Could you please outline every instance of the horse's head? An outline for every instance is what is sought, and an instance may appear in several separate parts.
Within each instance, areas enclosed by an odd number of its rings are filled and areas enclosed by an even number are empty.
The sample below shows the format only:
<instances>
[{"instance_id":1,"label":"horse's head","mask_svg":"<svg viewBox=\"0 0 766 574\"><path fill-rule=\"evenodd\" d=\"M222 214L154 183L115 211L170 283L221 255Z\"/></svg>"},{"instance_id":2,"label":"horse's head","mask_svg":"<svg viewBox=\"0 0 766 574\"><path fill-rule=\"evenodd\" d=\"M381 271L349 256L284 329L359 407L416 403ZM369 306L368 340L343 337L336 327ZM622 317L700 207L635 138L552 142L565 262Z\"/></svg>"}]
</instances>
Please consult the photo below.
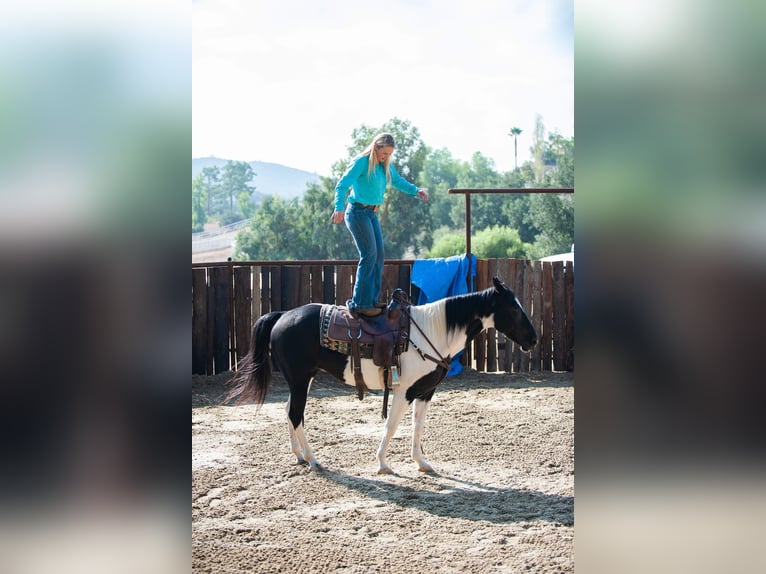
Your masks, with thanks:
<instances>
[{"instance_id":1,"label":"horse's head","mask_svg":"<svg viewBox=\"0 0 766 574\"><path fill-rule=\"evenodd\" d=\"M524 351L529 351L536 345L538 341L536 332L525 311L512 290L496 277L493 277L494 293L492 293L492 299L494 311L494 324L495 328L520 345Z\"/></svg>"}]
</instances>

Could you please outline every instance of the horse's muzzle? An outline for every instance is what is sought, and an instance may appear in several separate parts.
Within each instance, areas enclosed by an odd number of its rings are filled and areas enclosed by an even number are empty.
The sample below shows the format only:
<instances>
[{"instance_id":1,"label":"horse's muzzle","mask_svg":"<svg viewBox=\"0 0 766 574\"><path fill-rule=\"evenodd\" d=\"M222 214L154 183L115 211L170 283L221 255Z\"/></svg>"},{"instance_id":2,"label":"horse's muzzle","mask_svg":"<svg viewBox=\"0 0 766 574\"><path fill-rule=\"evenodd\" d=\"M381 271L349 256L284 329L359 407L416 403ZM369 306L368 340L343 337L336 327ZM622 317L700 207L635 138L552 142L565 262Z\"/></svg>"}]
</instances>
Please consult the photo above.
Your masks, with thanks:
<instances>
[{"instance_id":1,"label":"horse's muzzle","mask_svg":"<svg viewBox=\"0 0 766 574\"><path fill-rule=\"evenodd\" d=\"M527 345L522 345L522 350L525 352L529 352L536 346L538 342L537 338L535 338Z\"/></svg>"}]
</instances>

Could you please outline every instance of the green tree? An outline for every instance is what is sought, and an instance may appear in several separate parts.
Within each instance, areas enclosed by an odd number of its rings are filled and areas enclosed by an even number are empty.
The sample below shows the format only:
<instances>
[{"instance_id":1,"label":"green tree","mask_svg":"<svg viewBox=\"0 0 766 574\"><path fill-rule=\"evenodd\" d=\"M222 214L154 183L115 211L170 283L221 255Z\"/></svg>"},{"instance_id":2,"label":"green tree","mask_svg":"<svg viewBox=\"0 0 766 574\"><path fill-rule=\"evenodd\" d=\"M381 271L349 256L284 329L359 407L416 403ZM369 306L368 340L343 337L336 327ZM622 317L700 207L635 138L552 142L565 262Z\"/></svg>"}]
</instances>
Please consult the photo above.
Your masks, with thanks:
<instances>
[{"instance_id":1,"label":"green tree","mask_svg":"<svg viewBox=\"0 0 766 574\"><path fill-rule=\"evenodd\" d=\"M515 164L514 162L515 169L518 169L518 165L517 142L517 136L521 134L522 130L518 127L514 127L510 129L510 130L508 135L512 136L514 140L514 156Z\"/></svg>"},{"instance_id":2,"label":"green tree","mask_svg":"<svg viewBox=\"0 0 766 574\"><path fill-rule=\"evenodd\" d=\"M574 242L574 195L540 194L530 196L528 209L523 221L537 230L535 241L535 255L540 257L568 251ZM574 138L565 138L556 133L549 135L540 148L540 157L544 158L544 173L538 184L543 187L574 187Z\"/></svg>"},{"instance_id":3,"label":"green tree","mask_svg":"<svg viewBox=\"0 0 766 574\"><path fill-rule=\"evenodd\" d=\"M219 196L220 178L220 169L216 166L209 166L202 169L201 173L202 179L206 194L206 213L210 216L214 215L216 212L214 201Z\"/></svg>"},{"instance_id":4,"label":"green tree","mask_svg":"<svg viewBox=\"0 0 766 574\"><path fill-rule=\"evenodd\" d=\"M242 219L249 219L253 214L255 210L255 206L252 201L251 195L252 194L244 191L238 195L237 200L238 213L242 216Z\"/></svg>"},{"instance_id":5,"label":"green tree","mask_svg":"<svg viewBox=\"0 0 766 574\"><path fill-rule=\"evenodd\" d=\"M524 258L528 257L531 245L523 243L517 231L504 226L495 225L481 230L472 239L472 250L479 258L496 258L501 257L520 258Z\"/></svg>"},{"instance_id":6,"label":"green tree","mask_svg":"<svg viewBox=\"0 0 766 574\"><path fill-rule=\"evenodd\" d=\"M329 218L333 210L335 179L322 177L319 183L313 183L308 185L297 213L296 232L300 237L303 256L308 259L356 259L358 254L345 224L333 224Z\"/></svg>"},{"instance_id":7,"label":"green tree","mask_svg":"<svg viewBox=\"0 0 766 574\"><path fill-rule=\"evenodd\" d=\"M574 241L574 199L571 195L542 194L531 197L528 218L540 230L535 239L535 256L540 257L569 251Z\"/></svg>"},{"instance_id":8,"label":"green tree","mask_svg":"<svg viewBox=\"0 0 766 574\"><path fill-rule=\"evenodd\" d=\"M531 195L526 193L515 193L503 196L502 212L509 227L518 231L521 240L526 243L533 243L535 238L539 231L529 219L528 214ZM502 174L500 186L506 188L520 189L528 186L527 182L533 180L533 176L529 161L520 168Z\"/></svg>"},{"instance_id":9,"label":"green tree","mask_svg":"<svg viewBox=\"0 0 766 574\"><path fill-rule=\"evenodd\" d=\"M429 258L435 258L448 257L465 253L466 249L465 238L465 232L456 230L445 234L438 238L425 255Z\"/></svg>"},{"instance_id":10,"label":"green tree","mask_svg":"<svg viewBox=\"0 0 766 574\"><path fill-rule=\"evenodd\" d=\"M207 218L205 206L207 202L207 191L204 183L202 174L200 174L192 181L192 233L203 231Z\"/></svg>"},{"instance_id":11,"label":"green tree","mask_svg":"<svg viewBox=\"0 0 766 574\"><path fill-rule=\"evenodd\" d=\"M494 166L494 161L479 152L474 152L470 162L462 164L457 184L457 188L469 188L473 189L496 188L500 187L501 178ZM471 198L471 228L477 230L496 224L504 225L508 222L502 210L503 202L507 196L495 194L474 194ZM451 217L456 227L464 227L466 215L465 208L465 201L461 195L461 201L452 204Z\"/></svg>"},{"instance_id":12,"label":"green tree","mask_svg":"<svg viewBox=\"0 0 766 574\"><path fill-rule=\"evenodd\" d=\"M532 248L530 244L522 242L517 231L504 226L495 225L484 229L473 235L471 242L471 251L477 258L527 258ZM428 257L448 257L465 253L465 232L455 231L439 238L428 252Z\"/></svg>"},{"instance_id":13,"label":"green tree","mask_svg":"<svg viewBox=\"0 0 766 574\"><path fill-rule=\"evenodd\" d=\"M530 149L533 158L534 184L538 186L542 185L544 181L545 167L545 129L542 117L538 114L536 117L535 126L533 134L533 144Z\"/></svg>"},{"instance_id":14,"label":"green tree","mask_svg":"<svg viewBox=\"0 0 766 574\"><path fill-rule=\"evenodd\" d=\"M463 196L457 195L448 195L448 189L456 188L461 168L461 163L453 158L448 149L444 148L439 150L429 150L424 163L421 179L423 187L429 188L429 196L430 210L433 226L437 228L443 226L455 227L461 222L454 222L451 216L453 206L464 201Z\"/></svg>"},{"instance_id":15,"label":"green tree","mask_svg":"<svg viewBox=\"0 0 766 574\"><path fill-rule=\"evenodd\" d=\"M228 208L227 212L222 221L232 222L242 218L243 214L235 211L235 199L240 203L239 198L241 194L245 194L248 202L256 187L249 185L255 174L249 164L243 161L236 161L228 160L223 168L220 187L222 196L226 198Z\"/></svg>"},{"instance_id":16,"label":"green tree","mask_svg":"<svg viewBox=\"0 0 766 574\"><path fill-rule=\"evenodd\" d=\"M301 258L299 237L294 233L295 225L295 213L298 208L298 198L285 200L278 196L266 196L261 206L253 215L249 227L239 232L236 238L236 246L234 258L238 260L291 260Z\"/></svg>"}]
</instances>

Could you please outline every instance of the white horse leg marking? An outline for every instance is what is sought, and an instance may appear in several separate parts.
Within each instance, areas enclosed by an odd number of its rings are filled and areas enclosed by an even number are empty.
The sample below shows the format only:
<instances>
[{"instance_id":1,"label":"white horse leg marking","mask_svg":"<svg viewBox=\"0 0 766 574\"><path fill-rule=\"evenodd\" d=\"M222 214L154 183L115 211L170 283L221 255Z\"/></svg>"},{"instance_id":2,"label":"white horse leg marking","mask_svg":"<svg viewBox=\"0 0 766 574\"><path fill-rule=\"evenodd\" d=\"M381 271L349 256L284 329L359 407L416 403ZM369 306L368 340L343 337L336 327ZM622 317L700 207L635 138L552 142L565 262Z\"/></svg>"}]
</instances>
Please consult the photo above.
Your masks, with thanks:
<instances>
[{"instance_id":1,"label":"white horse leg marking","mask_svg":"<svg viewBox=\"0 0 766 574\"><path fill-rule=\"evenodd\" d=\"M422 472L433 472L433 469L425 458L422 449L422 438L425 427L425 421L429 402L417 399L413 402L412 421L412 447L411 454L412 458L418 465L418 470Z\"/></svg>"},{"instance_id":2,"label":"white horse leg marking","mask_svg":"<svg viewBox=\"0 0 766 574\"><path fill-rule=\"evenodd\" d=\"M286 410L288 415L287 420L287 424L290 438L291 448L291 452L296 456L298 464L309 464L311 469L322 469L321 464L317 461L307 440L303 428L303 424L298 425L298 427L294 428L289 418L290 401L288 399Z\"/></svg>"},{"instance_id":3,"label":"white horse leg marking","mask_svg":"<svg viewBox=\"0 0 766 574\"><path fill-rule=\"evenodd\" d=\"M396 390L393 393L393 398L386 422L382 439L376 454L379 466L378 470L378 474L392 474L393 471L386 461L386 454L388 446L401 420L407 405L406 399L404 391Z\"/></svg>"},{"instance_id":4,"label":"white horse leg marking","mask_svg":"<svg viewBox=\"0 0 766 574\"><path fill-rule=\"evenodd\" d=\"M287 430L290 434L290 451L294 454L296 459L298 460L298 464L306 464L306 460L303 458L303 454L300 443L298 442L298 438L295 434L295 430L289 416L287 416ZM290 409L290 401L288 398L287 405L287 409L285 409L289 415Z\"/></svg>"},{"instance_id":5,"label":"white horse leg marking","mask_svg":"<svg viewBox=\"0 0 766 574\"><path fill-rule=\"evenodd\" d=\"M302 454L302 458L309 463L311 470L321 470L322 467L315 457L313 452L306 438L304 431L303 424L301 423L294 429L294 433L301 448Z\"/></svg>"},{"instance_id":6,"label":"white horse leg marking","mask_svg":"<svg viewBox=\"0 0 766 574\"><path fill-rule=\"evenodd\" d=\"M291 452L296 456L298 464L305 464L306 462L303 456L302 449L297 436L293 427L292 423L289 418L290 400L288 399L286 407L286 412L288 415L287 419L287 423L289 434L291 446Z\"/></svg>"}]
</instances>

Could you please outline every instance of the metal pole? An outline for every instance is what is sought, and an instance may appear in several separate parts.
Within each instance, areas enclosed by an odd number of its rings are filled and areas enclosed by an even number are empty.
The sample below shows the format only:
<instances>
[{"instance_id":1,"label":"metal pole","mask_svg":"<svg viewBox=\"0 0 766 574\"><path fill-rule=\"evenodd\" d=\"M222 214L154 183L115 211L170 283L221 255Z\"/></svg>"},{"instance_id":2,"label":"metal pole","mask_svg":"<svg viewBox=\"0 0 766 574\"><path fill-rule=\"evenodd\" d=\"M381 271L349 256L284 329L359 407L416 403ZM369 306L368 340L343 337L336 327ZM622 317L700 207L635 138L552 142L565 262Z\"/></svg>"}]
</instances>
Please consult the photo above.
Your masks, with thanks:
<instances>
[{"instance_id":1,"label":"metal pole","mask_svg":"<svg viewBox=\"0 0 766 574\"><path fill-rule=\"evenodd\" d=\"M471 194L466 192L465 196L466 218L466 253L469 257L471 253Z\"/></svg>"}]
</instances>

